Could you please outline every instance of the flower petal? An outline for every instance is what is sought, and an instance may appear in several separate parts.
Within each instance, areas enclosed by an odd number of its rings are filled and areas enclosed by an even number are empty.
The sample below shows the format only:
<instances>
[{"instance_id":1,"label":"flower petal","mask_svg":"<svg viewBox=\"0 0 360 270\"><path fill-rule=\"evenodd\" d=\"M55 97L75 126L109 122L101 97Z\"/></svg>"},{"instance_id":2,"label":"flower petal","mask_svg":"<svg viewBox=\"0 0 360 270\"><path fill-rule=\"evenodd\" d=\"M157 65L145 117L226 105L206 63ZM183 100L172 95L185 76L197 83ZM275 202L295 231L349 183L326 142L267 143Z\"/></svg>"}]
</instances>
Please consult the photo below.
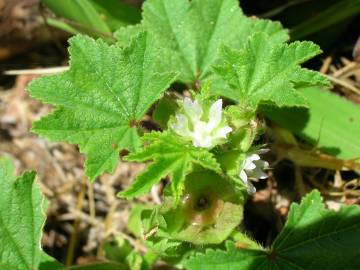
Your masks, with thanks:
<instances>
[{"instance_id":1,"label":"flower petal","mask_svg":"<svg viewBox=\"0 0 360 270\"><path fill-rule=\"evenodd\" d=\"M257 154L252 154L247 158L253 161L260 160L260 156Z\"/></svg>"},{"instance_id":2,"label":"flower petal","mask_svg":"<svg viewBox=\"0 0 360 270\"><path fill-rule=\"evenodd\" d=\"M261 160L258 160L254 161L254 162L256 166L257 167L263 169L267 169L269 167L269 163L266 161Z\"/></svg>"},{"instance_id":3,"label":"flower petal","mask_svg":"<svg viewBox=\"0 0 360 270\"><path fill-rule=\"evenodd\" d=\"M212 142L211 137L207 136L200 136L204 134L199 134L193 135L193 144L195 147L199 147L208 148L212 146Z\"/></svg>"},{"instance_id":4,"label":"flower petal","mask_svg":"<svg viewBox=\"0 0 360 270\"><path fill-rule=\"evenodd\" d=\"M250 171L256 168L256 166L250 158L248 158L244 161L243 165L243 169L249 171Z\"/></svg>"},{"instance_id":5,"label":"flower petal","mask_svg":"<svg viewBox=\"0 0 360 270\"><path fill-rule=\"evenodd\" d=\"M247 189L247 191L250 195L256 193L256 189L254 185L250 182L248 182Z\"/></svg>"},{"instance_id":6,"label":"flower petal","mask_svg":"<svg viewBox=\"0 0 360 270\"><path fill-rule=\"evenodd\" d=\"M268 149L261 149L257 151L249 153L248 154L245 160L243 160L241 168L239 175L242 180L246 178L246 184L248 188L247 193L252 194L256 192L256 189L249 180L250 179L264 179L268 178L268 175L262 170L264 169L268 169L269 165L268 161L261 160L259 154L263 153L268 151Z\"/></svg>"},{"instance_id":7,"label":"flower petal","mask_svg":"<svg viewBox=\"0 0 360 270\"><path fill-rule=\"evenodd\" d=\"M261 155L266 153L270 151L270 149L268 148L262 148L264 149L260 149L255 152L260 155Z\"/></svg>"},{"instance_id":8,"label":"flower petal","mask_svg":"<svg viewBox=\"0 0 360 270\"><path fill-rule=\"evenodd\" d=\"M259 168L256 168L252 171L251 176L258 179L264 179L268 178L268 175L263 171Z\"/></svg>"},{"instance_id":9,"label":"flower petal","mask_svg":"<svg viewBox=\"0 0 360 270\"><path fill-rule=\"evenodd\" d=\"M178 135L183 136L190 136L190 132L188 126L188 120L186 116L182 114L178 114L175 116L177 121L173 124L172 123L171 127Z\"/></svg>"},{"instance_id":10,"label":"flower petal","mask_svg":"<svg viewBox=\"0 0 360 270\"><path fill-rule=\"evenodd\" d=\"M215 102L215 104L214 102L210 108L209 113L208 130L210 131L217 127L220 123L222 118L222 99L220 99Z\"/></svg>"},{"instance_id":11,"label":"flower petal","mask_svg":"<svg viewBox=\"0 0 360 270\"><path fill-rule=\"evenodd\" d=\"M232 128L228 126L224 126L226 127L221 128L216 131L216 137L219 138L226 138L228 133L230 133L232 130Z\"/></svg>"},{"instance_id":12,"label":"flower petal","mask_svg":"<svg viewBox=\"0 0 360 270\"><path fill-rule=\"evenodd\" d=\"M239 176L242 181L247 185L248 181L248 178L246 172L243 170L241 170Z\"/></svg>"},{"instance_id":13,"label":"flower petal","mask_svg":"<svg viewBox=\"0 0 360 270\"><path fill-rule=\"evenodd\" d=\"M203 113L202 109L197 100L193 101L190 98L186 97L185 96L183 103L185 113L189 116L190 120L191 120L194 122L199 121Z\"/></svg>"}]
</instances>

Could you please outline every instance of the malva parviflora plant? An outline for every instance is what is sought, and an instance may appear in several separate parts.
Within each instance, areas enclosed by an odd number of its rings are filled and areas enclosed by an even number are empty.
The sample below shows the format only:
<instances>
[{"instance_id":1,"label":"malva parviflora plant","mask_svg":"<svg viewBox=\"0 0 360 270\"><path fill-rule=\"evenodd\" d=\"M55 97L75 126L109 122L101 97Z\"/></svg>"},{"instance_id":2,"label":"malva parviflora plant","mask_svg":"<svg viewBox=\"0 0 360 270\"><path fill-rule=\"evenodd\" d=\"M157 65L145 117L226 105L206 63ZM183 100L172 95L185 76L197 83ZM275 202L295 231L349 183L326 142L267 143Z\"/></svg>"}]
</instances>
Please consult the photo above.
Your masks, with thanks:
<instances>
[{"instance_id":1,"label":"malva parviflora plant","mask_svg":"<svg viewBox=\"0 0 360 270\"><path fill-rule=\"evenodd\" d=\"M316 44L306 41L289 42L288 31L277 22L246 17L239 8L237 0L147 0L143 6L143 18L140 24L120 29L114 35L118 41L111 45L101 39L95 40L85 35L76 35L69 40L70 69L63 73L35 79L28 88L30 96L54 107L54 111L33 124L32 131L52 141L62 141L78 145L81 152L86 156L85 171L90 181L95 181L100 174L113 172L119 161L119 152L125 149L129 152L120 162L148 162L147 167L135 178L130 187L119 193L119 199L131 199L145 194L163 179L168 180L163 196L163 204L140 211L142 238L153 256L144 256L139 264L129 263L131 269L150 269L154 257L163 259L174 266L191 270L206 269L220 270L231 269L307 269L360 269L359 248L360 219L359 208L355 206L346 206L336 213L325 209L318 191L314 191L305 197L300 204L293 204L283 230L270 248L264 248L238 229L243 217L243 207L249 195L257 191L252 182L266 178L270 165L263 157L270 147L262 144L260 136L267 126L258 118L259 108L264 104L277 107L307 107L307 100L301 95L301 88L307 86L329 86L328 80L318 72L301 67L302 63L322 52ZM14 243L0 247L0 265L8 269L36 269L41 264L39 243L42 218L38 190L31 187L34 174L25 174L22 179L14 180L10 173L0 174L2 190L11 195L0 198L0 243ZM16 248L17 237L11 240L3 228L7 224L5 208L17 193L25 197L33 194L31 207L20 202L24 216L28 217L34 232L29 239L34 253ZM142 125L145 115L154 116L151 121L157 130L148 130ZM176 81L186 88L183 93L174 90L172 86ZM19 253L15 262L8 254L15 251ZM2 161L2 166L9 170L8 161ZM18 221L14 219L9 225L15 228Z\"/></svg>"}]
</instances>

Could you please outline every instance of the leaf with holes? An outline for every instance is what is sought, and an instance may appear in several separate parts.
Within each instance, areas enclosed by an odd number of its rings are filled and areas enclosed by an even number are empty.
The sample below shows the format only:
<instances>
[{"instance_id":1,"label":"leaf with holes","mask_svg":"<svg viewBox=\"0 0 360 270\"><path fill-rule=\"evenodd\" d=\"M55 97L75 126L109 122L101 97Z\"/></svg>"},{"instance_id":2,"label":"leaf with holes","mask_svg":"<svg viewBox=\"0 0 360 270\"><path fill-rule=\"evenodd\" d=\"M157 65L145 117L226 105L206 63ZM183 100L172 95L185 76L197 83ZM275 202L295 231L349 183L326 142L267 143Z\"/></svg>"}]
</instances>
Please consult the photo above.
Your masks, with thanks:
<instances>
[{"instance_id":1,"label":"leaf with holes","mask_svg":"<svg viewBox=\"0 0 360 270\"><path fill-rule=\"evenodd\" d=\"M29 87L29 92L31 96L56 106L55 111L34 124L33 131L54 141L65 141L71 143L78 144L81 152L87 156L86 165L86 174L92 180L105 171L109 172L113 171L117 163L120 150L125 149L132 151L139 147L139 137L136 125L143 117L153 103L160 98L169 85L175 79L176 74L172 72L165 72L159 68L159 51L151 45L150 36L144 32L135 37L129 47L122 49L116 46L110 46L102 40L94 40L88 37L79 35L70 39L70 47L69 51L71 56L70 70L64 73L34 80Z\"/></svg>"},{"instance_id":2,"label":"leaf with holes","mask_svg":"<svg viewBox=\"0 0 360 270\"><path fill-rule=\"evenodd\" d=\"M216 172L221 174L220 166L217 162L213 154L206 150L192 146L178 137L170 133L152 132L154 133L145 134L143 138L145 143L146 142L150 144L138 152L130 154L126 158L126 160L131 161L143 162L149 160L153 161L147 168L145 171L139 174L132 185L126 190L118 194L123 197L130 198L146 193L151 187L153 185L157 183L163 178L170 175L172 182L171 187L177 201L182 194L184 187L185 176L192 171L194 165L198 165L202 167Z\"/></svg>"},{"instance_id":3,"label":"leaf with holes","mask_svg":"<svg viewBox=\"0 0 360 270\"><path fill-rule=\"evenodd\" d=\"M209 250L204 254L193 257L186 262L186 269L191 270L200 270L204 269L223 270L231 269L262 270L278 269L279 270L314 270L319 269L336 270L340 269L355 270L360 269L360 251L359 247L360 237L360 210L359 206L344 206L337 212L326 210L318 191L313 191L304 198L300 205L294 204L291 206L287 222L270 249L249 249L242 247L237 247L236 243L228 242L226 251L220 250Z\"/></svg>"}]
</instances>

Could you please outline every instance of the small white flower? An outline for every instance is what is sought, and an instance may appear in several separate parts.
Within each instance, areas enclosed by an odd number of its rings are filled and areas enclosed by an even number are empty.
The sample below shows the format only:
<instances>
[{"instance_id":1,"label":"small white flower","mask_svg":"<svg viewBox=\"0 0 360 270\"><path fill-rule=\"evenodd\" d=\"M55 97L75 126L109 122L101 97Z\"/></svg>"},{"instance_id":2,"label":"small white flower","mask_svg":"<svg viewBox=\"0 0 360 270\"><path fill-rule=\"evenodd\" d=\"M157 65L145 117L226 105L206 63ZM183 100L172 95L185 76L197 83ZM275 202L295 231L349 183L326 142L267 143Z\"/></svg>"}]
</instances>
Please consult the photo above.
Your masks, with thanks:
<instances>
[{"instance_id":1,"label":"small white flower","mask_svg":"<svg viewBox=\"0 0 360 270\"><path fill-rule=\"evenodd\" d=\"M266 161L261 160L260 156L258 155L261 154L265 153L269 150L267 149L260 149L260 150L248 154L241 164L241 167L239 175L240 178L247 187L249 195L250 194L256 193L256 189L253 185L249 180L252 179L265 179L269 176L262 170L264 170L268 169L269 165L270 164Z\"/></svg>"},{"instance_id":2,"label":"small white flower","mask_svg":"<svg viewBox=\"0 0 360 270\"><path fill-rule=\"evenodd\" d=\"M232 131L231 127L224 125L224 122L222 118L222 100L220 99L213 103L209 110L207 123L203 118L204 112L197 100L193 101L189 98L185 97L183 102L184 114L175 114L176 122L170 125L170 126L177 134L192 141L193 145L196 147L210 148L220 143L224 139L226 139L228 133Z\"/></svg>"}]
</instances>

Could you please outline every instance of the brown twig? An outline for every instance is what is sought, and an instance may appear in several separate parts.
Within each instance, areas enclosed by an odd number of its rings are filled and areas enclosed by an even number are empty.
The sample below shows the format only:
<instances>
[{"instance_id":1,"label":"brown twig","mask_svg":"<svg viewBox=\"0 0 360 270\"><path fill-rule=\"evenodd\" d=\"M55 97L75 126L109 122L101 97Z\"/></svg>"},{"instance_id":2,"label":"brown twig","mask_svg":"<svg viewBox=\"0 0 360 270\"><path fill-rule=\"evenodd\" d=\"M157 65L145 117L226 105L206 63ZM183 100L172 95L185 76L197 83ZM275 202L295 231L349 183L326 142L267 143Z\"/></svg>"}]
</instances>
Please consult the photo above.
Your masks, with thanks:
<instances>
[{"instance_id":1,"label":"brown twig","mask_svg":"<svg viewBox=\"0 0 360 270\"><path fill-rule=\"evenodd\" d=\"M320 68L320 72L324 74L326 74L328 72L330 65L332 61L332 57L330 56L328 56L324 61L322 67Z\"/></svg>"},{"instance_id":2,"label":"brown twig","mask_svg":"<svg viewBox=\"0 0 360 270\"><path fill-rule=\"evenodd\" d=\"M97 257L102 257L103 255L103 250L106 239L106 238L110 236L110 232L112 231L112 227L113 223L112 224L113 218L113 216L116 211L118 205L118 201L115 200L111 205L109 209L108 213L105 219L104 230L104 235L103 239L102 239L97 251Z\"/></svg>"},{"instance_id":3,"label":"brown twig","mask_svg":"<svg viewBox=\"0 0 360 270\"><path fill-rule=\"evenodd\" d=\"M301 168L299 166L295 165L295 181L296 189L301 197L302 197L307 193L305 185L301 171Z\"/></svg>"},{"instance_id":4,"label":"brown twig","mask_svg":"<svg viewBox=\"0 0 360 270\"><path fill-rule=\"evenodd\" d=\"M70 239L66 260L66 266L71 266L73 262L75 253L75 249L77 244L77 240L78 232L80 224L80 218L76 218L74 221L73 225L73 229L71 234ZM80 190L78 194L77 201L76 210L80 211L83 207L85 193L86 187L86 177L83 177L80 187Z\"/></svg>"},{"instance_id":5,"label":"brown twig","mask_svg":"<svg viewBox=\"0 0 360 270\"><path fill-rule=\"evenodd\" d=\"M349 90L350 90L355 93L359 95L360 95L360 89L359 89L347 82L341 79L336 78L333 76L329 75L325 75L329 80L336 84L340 85Z\"/></svg>"},{"instance_id":6,"label":"brown twig","mask_svg":"<svg viewBox=\"0 0 360 270\"><path fill-rule=\"evenodd\" d=\"M88 193L89 209L90 216L95 219L96 217L96 212L95 201L94 194L93 183L91 183L88 181L87 180L87 184L88 190L87 188Z\"/></svg>"}]
</instances>

